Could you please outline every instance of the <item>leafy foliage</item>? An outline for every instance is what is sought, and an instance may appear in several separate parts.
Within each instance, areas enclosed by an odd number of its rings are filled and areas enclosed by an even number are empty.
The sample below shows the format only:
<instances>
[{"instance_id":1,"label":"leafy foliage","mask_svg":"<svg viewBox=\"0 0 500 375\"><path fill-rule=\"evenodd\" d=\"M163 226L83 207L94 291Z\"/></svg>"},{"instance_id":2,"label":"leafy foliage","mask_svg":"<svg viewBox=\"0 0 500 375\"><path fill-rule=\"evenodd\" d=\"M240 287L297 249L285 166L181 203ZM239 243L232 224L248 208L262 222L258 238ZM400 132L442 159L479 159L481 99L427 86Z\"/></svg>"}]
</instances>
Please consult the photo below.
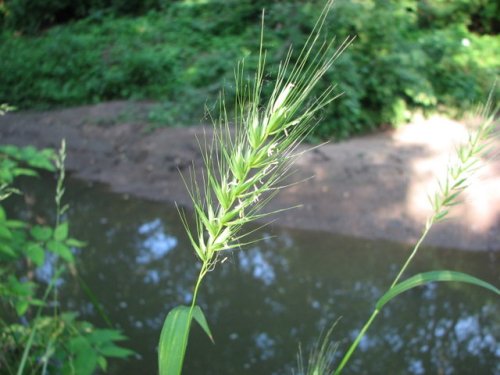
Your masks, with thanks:
<instances>
[{"instance_id":1,"label":"leafy foliage","mask_svg":"<svg viewBox=\"0 0 500 375\"><path fill-rule=\"evenodd\" d=\"M7 22L0 40L0 102L8 100L21 108L62 106L116 99L155 99L163 102L149 115L154 126L198 123L203 116L205 104L215 102L221 89L226 91L228 108L232 107L234 63L244 57L249 67L255 66L259 36L261 8L266 7L266 28L265 47L268 51L267 62L273 66L286 57L288 45L303 45L324 2L317 0L306 3L299 1L260 1L240 0L195 2L150 0L139 7L134 0L128 9L121 1L80 1L54 0L49 2L34 1L48 16L58 14L53 6L64 9L82 7L87 11L67 13L70 20L86 17L76 22L54 27L34 36L21 36L16 31L23 29ZM422 0L388 1L374 0L358 1L338 0L328 21L329 29L342 40L349 35L358 37L353 45L327 74L317 89L318 96L331 82L338 82L338 91L345 93L343 99L317 116L322 119L314 134L318 138L342 138L386 124L396 125L407 119L414 108L429 111L444 107L464 111L484 97L500 67L496 52L500 47L500 38L496 35L499 11L497 3L485 0L428 2ZM27 9L25 0L5 1L5 12L16 4ZM263 95L270 95L272 87L264 84ZM30 15L39 21L44 17L35 15L30 8ZM266 79L272 81L277 73L270 72ZM29 17L22 16L20 22L29 22ZM124 18L123 14L143 14Z\"/></svg>"},{"instance_id":2,"label":"leafy foliage","mask_svg":"<svg viewBox=\"0 0 500 375\"><path fill-rule=\"evenodd\" d=\"M55 170L51 160L53 157L53 151L49 149L38 151L32 146L21 148L9 145L0 146L0 201L6 198L11 194L17 191L11 186L15 178L23 175L36 176L37 172L33 168L45 169L51 171Z\"/></svg>"},{"instance_id":3,"label":"leafy foliage","mask_svg":"<svg viewBox=\"0 0 500 375\"><path fill-rule=\"evenodd\" d=\"M86 17L97 18L101 17L106 14L111 15L121 15L143 13L150 8L161 9L163 4L169 0L60 0L4 0L0 5L0 21L7 27L26 33L36 33L48 27Z\"/></svg>"},{"instance_id":4,"label":"leafy foliage","mask_svg":"<svg viewBox=\"0 0 500 375\"><path fill-rule=\"evenodd\" d=\"M123 335L115 330L97 329L90 323L77 320L77 314L65 312L56 317L48 315L30 320L29 325L17 324L12 324L0 332L0 338L3 344L3 350L0 362L3 366L12 367L19 362L19 356L33 331L37 332L34 338L30 354L31 359L28 369L46 368L50 373L91 375L98 369L107 371L107 358L125 358L131 355L131 351L118 346L116 342L126 339Z\"/></svg>"},{"instance_id":5,"label":"leafy foliage","mask_svg":"<svg viewBox=\"0 0 500 375\"><path fill-rule=\"evenodd\" d=\"M129 350L120 347L115 343L125 338L118 330L98 329L88 322L78 320L76 312L58 312L57 301L53 311L49 314L47 300L57 280L68 267L74 267L73 248L82 247L84 243L75 239L70 236L70 227L67 221L59 222L53 227L9 218L4 208L0 204L0 308L2 312L0 320L0 341L2 345L0 356L0 368L8 373L31 373L92 374L97 368L106 371L108 357L126 358L133 353ZM61 152L58 156L50 149L39 151L32 146L22 148L10 146L0 146L0 184L1 190L0 201L6 199L11 193L21 193L11 185L21 175L36 177L39 169L55 172L54 161L59 171L58 187L56 200L59 218L61 212L60 201L64 191L62 187L63 180L61 170L64 158ZM40 281L35 278L36 269L44 266L49 258L63 260L52 264L57 268L44 292Z\"/></svg>"}]
</instances>

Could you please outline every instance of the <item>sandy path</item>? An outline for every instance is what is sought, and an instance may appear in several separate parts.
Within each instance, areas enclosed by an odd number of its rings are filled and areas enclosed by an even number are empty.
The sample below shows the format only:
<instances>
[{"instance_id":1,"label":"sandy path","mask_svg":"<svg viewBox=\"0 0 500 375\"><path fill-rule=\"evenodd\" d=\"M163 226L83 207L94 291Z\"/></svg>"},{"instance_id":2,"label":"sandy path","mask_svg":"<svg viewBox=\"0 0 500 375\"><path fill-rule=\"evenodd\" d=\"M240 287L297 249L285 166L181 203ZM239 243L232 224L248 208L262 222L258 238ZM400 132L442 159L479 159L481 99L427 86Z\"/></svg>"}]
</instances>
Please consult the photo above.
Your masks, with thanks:
<instances>
[{"instance_id":1,"label":"sandy path","mask_svg":"<svg viewBox=\"0 0 500 375\"><path fill-rule=\"evenodd\" d=\"M302 204L299 208L280 214L276 222L285 226L322 230L360 237L386 239L411 243L418 237L429 210L426 193L433 190L436 176L445 169L449 154L456 143L466 138L465 125L444 118L434 117L413 123L400 129L321 146L301 156L296 163L297 171L291 181L307 181L289 187L279 194L271 204L271 208L280 208ZM66 138L68 146L68 169L80 178L107 183L115 191L128 193L151 199L190 204L177 170L186 170L193 160L199 164L200 156L195 136L203 134L202 127L165 128L149 133L138 115L147 113L149 104L112 102L104 104L47 112L13 113L0 118L0 144L33 145L40 147L58 147L62 137ZM464 198L464 204L455 208L451 219L435 227L427 242L432 245L474 250L500 250L500 162L497 158L484 164L479 176ZM498 138L493 145L493 149L500 150Z\"/></svg>"}]
</instances>

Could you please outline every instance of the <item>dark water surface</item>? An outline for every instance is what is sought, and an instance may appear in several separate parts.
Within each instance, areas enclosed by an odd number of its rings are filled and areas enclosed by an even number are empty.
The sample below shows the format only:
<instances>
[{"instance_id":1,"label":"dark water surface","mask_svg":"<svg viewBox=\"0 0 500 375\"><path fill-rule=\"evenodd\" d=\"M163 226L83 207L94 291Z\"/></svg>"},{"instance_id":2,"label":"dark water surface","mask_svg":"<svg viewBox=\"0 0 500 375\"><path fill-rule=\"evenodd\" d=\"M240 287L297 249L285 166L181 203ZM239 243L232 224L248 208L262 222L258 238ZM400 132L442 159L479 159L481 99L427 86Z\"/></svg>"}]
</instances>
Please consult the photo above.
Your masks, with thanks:
<instances>
[{"instance_id":1,"label":"dark water surface","mask_svg":"<svg viewBox=\"0 0 500 375\"><path fill-rule=\"evenodd\" d=\"M306 353L322 331L341 318L332 334L343 352L371 312L375 302L392 281L404 259L408 247L387 242L361 240L315 232L266 227L257 235L262 241L243 250L227 254L227 259L205 278L199 297L215 338L214 346L195 325L189 343L184 374L292 374L299 342ZM173 306L189 303L198 270L198 263L172 205L141 200L109 192L105 188L72 180L67 183L66 201L71 205L68 215L72 236L87 242L87 248L78 251L77 269L99 300L114 324L122 329L129 338L125 345L140 354L135 360L110 362L110 373L124 375L156 375L156 345L164 318ZM500 300L492 294L473 286L458 284L434 284L408 292L386 306L362 342L345 374L500 374ZM470 273L498 285L498 255L428 248L423 250L411 268L411 273L440 269L450 269ZM19 199L13 209L20 215L34 215L53 220L53 181L45 179L22 187L37 199L28 211ZM64 281L61 292L67 308L80 311L82 318L104 327L104 323L73 277L69 275ZM46 277L52 270L49 262L39 276Z\"/></svg>"}]
</instances>

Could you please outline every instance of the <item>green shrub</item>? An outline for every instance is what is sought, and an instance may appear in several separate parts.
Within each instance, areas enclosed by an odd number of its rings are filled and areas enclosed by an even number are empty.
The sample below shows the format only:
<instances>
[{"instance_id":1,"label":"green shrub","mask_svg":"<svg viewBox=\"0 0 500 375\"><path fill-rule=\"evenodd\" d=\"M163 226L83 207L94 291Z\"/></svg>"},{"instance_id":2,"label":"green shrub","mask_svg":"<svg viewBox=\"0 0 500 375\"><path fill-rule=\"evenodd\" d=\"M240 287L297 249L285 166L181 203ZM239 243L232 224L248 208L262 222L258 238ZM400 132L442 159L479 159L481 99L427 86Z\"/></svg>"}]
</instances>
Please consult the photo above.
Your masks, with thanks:
<instances>
[{"instance_id":1,"label":"green shrub","mask_svg":"<svg viewBox=\"0 0 500 375\"><path fill-rule=\"evenodd\" d=\"M2 347L0 354L0 368L5 374L48 373L92 375L97 368L106 371L108 357L126 358L133 353L129 350L117 346L117 342L126 338L118 331L113 329L99 329L87 322L78 320L78 314L70 311L60 311L56 290L59 279L67 269L76 267L72 248L80 248L85 244L69 236L69 223L62 218L67 206L62 205L64 173L63 164L65 156L63 151L57 156L49 149L40 151L30 146L22 148L2 145L0 150L0 340ZM55 199L56 205L56 223L52 226L31 223L23 220L14 220L8 216L1 203L12 194L21 194L12 185L19 176L37 176L37 170L42 169L54 172L54 160L59 173ZM37 270L45 266L50 261L51 275L46 284L35 276Z\"/></svg>"},{"instance_id":2,"label":"green shrub","mask_svg":"<svg viewBox=\"0 0 500 375\"><path fill-rule=\"evenodd\" d=\"M6 31L0 36L0 102L8 100L19 108L42 108L73 105L117 99L152 99L164 102L150 115L156 126L200 123L206 103L215 103L221 88L231 94L234 62L246 57L246 66L255 66L255 57L258 47L261 8L266 6L266 34L267 64L272 66L285 57L290 44L298 46L303 44L321 7L319 0L306 3L299 1L260 1L166 2L144 16L114 18L109 14L51 28L39 36L29 37ZM496 53L500 48L500 37L476 33L486 31L493 33L494 18L493 7L481 0L449 2L397 1L374 0L358 1L338 0L328 21L328 27L341 41L348 35L356 35L357 39L318 86L316 95L332 81L338 83L338 92L345 92L341 100L318 115L322 122L313 135L318 138L344 138L357 133L369 131L385 124L394 125L406 120L413 109L431 111L440 108L457 108L464 111L485 96L500 67ZM263 86L264 97L270 94L269 84ZM267 81L271 81L276 72L270 71ZM251 79L254 72L250 70L246 78Z\"/></svg>"},{"instance_id":3,"label":"green shrub","mask_svg":"<svg viewBox=\"0 0 500 375\"><path fill-rule=\"evenodd\" d=\"M500 20L500 6L498 2L486 0L456 0L452 1L442 0L436 0L432 1L418 1L419 21L420 26L427 28L445 28L450 24L463 24L467 26L469 30L483 34L495 34L499 32Z\"/></svg>"},{"instance_id":4,"label":"green shrub","mask_svg":"<svg viewBox=\"0 0 500 375\"><path fill-rule=\"evenodd\" d=\"M36 34L50 27L89 17L97 20L107 16L129 15L134 14L138 15L154 9L162 9L172 1L166 0L51 0L5 0L0 5L0 20L4 28L15 31L32 35Z\"/></svg>"}]
</instances>

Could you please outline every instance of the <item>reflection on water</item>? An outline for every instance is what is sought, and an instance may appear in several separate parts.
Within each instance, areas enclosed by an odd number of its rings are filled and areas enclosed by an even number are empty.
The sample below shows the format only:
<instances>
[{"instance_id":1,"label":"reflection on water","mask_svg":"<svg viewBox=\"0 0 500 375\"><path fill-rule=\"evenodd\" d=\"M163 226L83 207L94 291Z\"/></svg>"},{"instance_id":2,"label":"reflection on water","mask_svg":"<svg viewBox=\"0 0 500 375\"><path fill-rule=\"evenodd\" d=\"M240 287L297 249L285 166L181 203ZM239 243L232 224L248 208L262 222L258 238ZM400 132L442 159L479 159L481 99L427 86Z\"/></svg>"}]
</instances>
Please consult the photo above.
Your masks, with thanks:
<instances>
[{"instance_id":1,"label":"reflection on water","mask_svg":"<svg viewBox=\"0 0 500 375\"><path fill-rule=\"evenodd\" d=\"M41 266L36 269L36 275L37 279L48 284L54 275L56 269L55 265L57 258L54 253L47 253L45 257L44 262ZM65 281L60 278L56 280L54 285L59 288Z\"/></svg>"},{"instance_id":2,"label":"reflection on water","mask_svg":"<svg viewBox=\"0 0 500 375\"><path fill-rule=\"evenodd\" d=\"M162 221L158 218L139 226L137 233L144 238L138 246L139 253L136 258L136 263L141 264L147 264L160 259L164 256L177 245L177 238L165 232Z\"/></svg>"},{"instance_id":3,"label":"reflection on water","mask_svg":"<svg viewBox=\"0 0 500 375\"><path fill-rule=\"evenodd\" d=\"M246 250L223 254L224 262L206 277L200 296L200 303L206 313L217 343L213 345L195 325L185 363L185 374L290 374L294 365L299 342L306 348L310 347L323 330L340 318L333 335L340 343L340 351L344 350L357 333L376 301L393 279L404 257L405 247L385 242L370 242L319 233L296 231L268 227L258 235L264 239ZM102 303L113 322L122 328L130 339L127 344L141 356L126 363L112 362L109 369L112 374L156 374L155 347L165 315L174 305L189 303L198 269L196 259L173 207L129 198L72 180L67 187L67 199L71 205L69 216L72 234L89 245L78 253L78 271ZM386 307L361 343L347 373L372 374L500 374L500 319L498 298L478 288L459 284L433 284L406 293ZM479 254L445 250L425 249L412 268L412 273L445 268L471 273L498 285L497 254ZM69 275L60 289L67 307L79 310L84 318L104 326L95 309L79 289L76 281ZM31 209L32 214L50 219L52 198L48 183L23 187L32 191L39 199ZM38 276L44 280L52 273L50 260ZM16 210L25 217L27 210L18 202Z\"/></svg>"}]
</instances>

